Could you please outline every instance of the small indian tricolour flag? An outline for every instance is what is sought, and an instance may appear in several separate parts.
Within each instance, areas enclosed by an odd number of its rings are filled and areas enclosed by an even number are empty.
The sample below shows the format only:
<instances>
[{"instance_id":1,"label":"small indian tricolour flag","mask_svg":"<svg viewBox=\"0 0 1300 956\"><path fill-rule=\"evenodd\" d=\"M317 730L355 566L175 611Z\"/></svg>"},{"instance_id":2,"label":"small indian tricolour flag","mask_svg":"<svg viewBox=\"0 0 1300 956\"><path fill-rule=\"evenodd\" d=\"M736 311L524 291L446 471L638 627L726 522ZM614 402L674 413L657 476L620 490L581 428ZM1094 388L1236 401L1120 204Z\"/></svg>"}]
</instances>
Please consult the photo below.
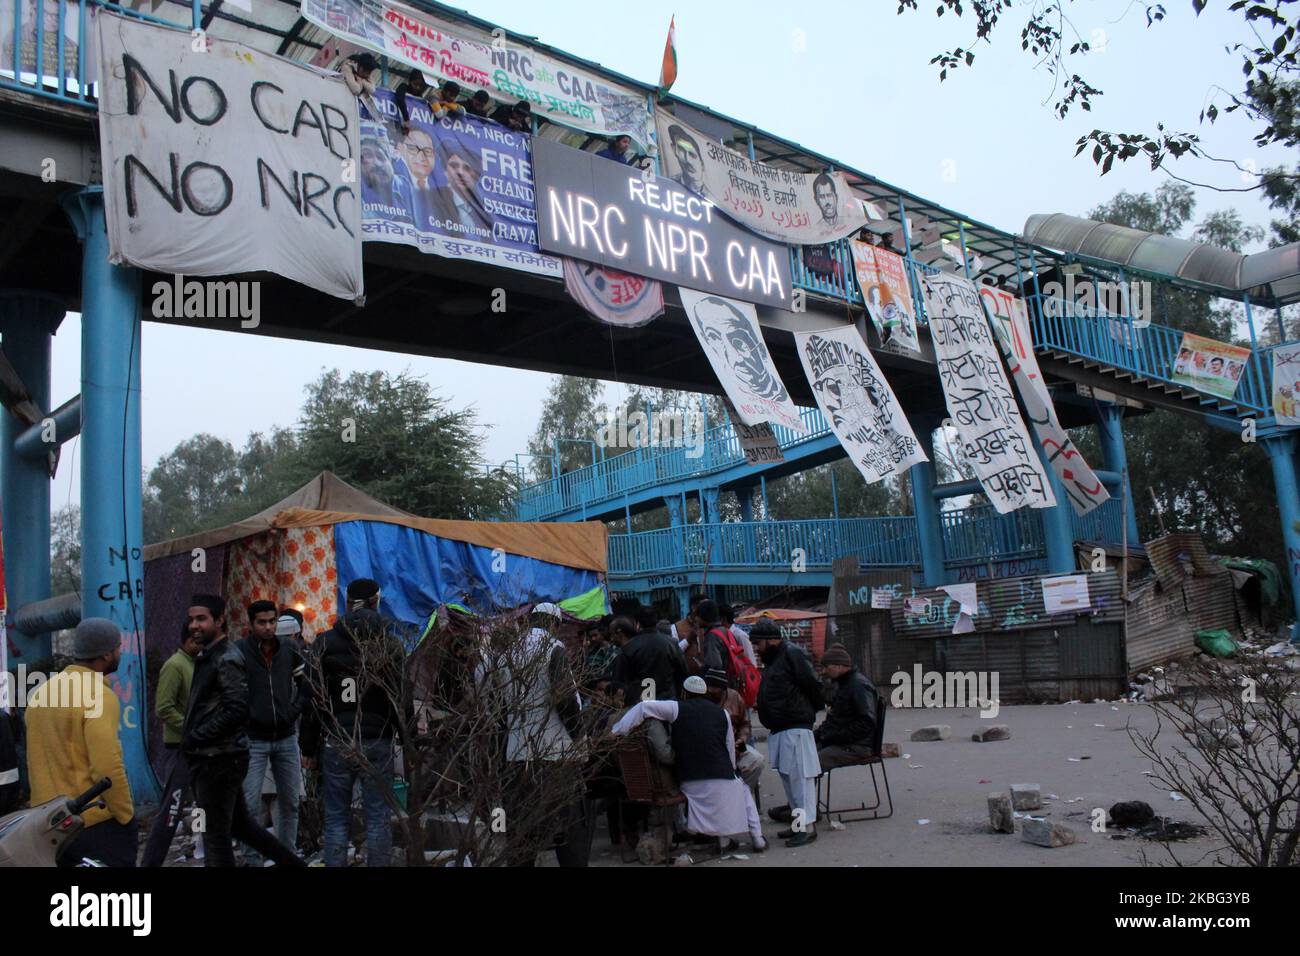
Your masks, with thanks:
<instances>
[{"instance_id":1,"label":"small indian tricolour flag","mask_svg":"<svg viewBox=\"0 0 1300 956\"><path fill-rule=\"evenodd\" d=\"M659 83L659 91L661 95L669 90L677 78L677 54L675 42L675 14L671 20L664 50Z\"/></svg>"}]
</instances>

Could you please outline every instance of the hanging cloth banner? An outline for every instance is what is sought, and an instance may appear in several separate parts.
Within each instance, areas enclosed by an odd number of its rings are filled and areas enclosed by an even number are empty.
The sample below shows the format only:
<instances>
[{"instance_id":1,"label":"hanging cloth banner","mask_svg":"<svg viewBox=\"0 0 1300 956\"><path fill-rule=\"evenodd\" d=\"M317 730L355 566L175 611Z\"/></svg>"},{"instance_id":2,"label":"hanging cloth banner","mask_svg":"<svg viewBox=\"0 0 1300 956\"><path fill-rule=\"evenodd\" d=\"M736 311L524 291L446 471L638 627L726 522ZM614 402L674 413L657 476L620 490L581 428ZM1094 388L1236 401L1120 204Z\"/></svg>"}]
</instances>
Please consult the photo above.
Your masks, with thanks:
<instances>
[{"instance_id":1,"label":"hanging cloth banner","mask_svg":"<svg viewBox=\"0 0 1300 956\"><path fill-rule=\"evenodd\" d=\"M742 422L751 426L766 422L780 424L799 432L804 431L798 408L793 403L775 367L762 337L754 305L719 296L679 287L679 294L689 322L706 354L713 369Z\"/></svg>"},{"instance_id":2,"label":"hanging cloth banner","mask_svg":"<svg viewBox=\"0 0 1300 956\"><path fill-rule=\"evenodd\" d=\"M1251 355L1250 349L1184 332L1171 379L1175 382L1226 399L1232 399Z\"/></svg>"},{"instance_id":3,"label":"hanging cloth banner","mask_svg":"<svg viewBox=\"0 0 1300 956\"><path fill-rule=\"evenodd\" d=\"M427 12L389 0L301 0L301 16L330 33L426 73L431 78L456 81L467 96L482 88L496 100L512 105L521 100L530 101L534 114L561 124L611 137L626 133L642 146L650 144L651 122L645 94L631 88L613 85L601 76L470 25L443 20Z\"/></svg>"},{"instance_id":4,"label":"hanging cloth banner","mask_svg":"<svg viewBox=\"0 0 1300 956\"><path fill-rule=\"evenodd\" d=\"M1029 419L1054 471L1060 480L1076 513L1083 516L1111 498L1060 422L1034 352L1026 305L1023 300L1009 292L982 285L979 293L1000 348L1010 370Z\"/></svg>"},{"instance_id":5,"label":"hanging cloth banner","mask_svg":"<svg viewBox=\"0 0 1300 956\"><path fill-rule=\"evenodd\" d=\"M771 464L785 461L783 451L769 423L765 422L752 426L743 424L729 399L724 398L723 403L729 419L745 457L747 464Z\"/></svg>"},{"instance_id":6,"label":"hanging cloth banner","mask_svg":"<svg viewBox=\"0 0 1300 956\"><path fill-rule=\"evenodd\" d=\"M1043 508L1057 504L1048 478L1022 420L976 289L968 278L947 273L923 276L926 311L936 354L940 380L949 413L960 436L962 454L974 470L986 495L1000 514L1022 507Z\"/></svg>"},{"instance_id":7,"label":"hanging cloth banner","mask_svg":"<svg viewBox=\"0 0 1300 956\"><path fill-rule=\"evenodd\" d=\"M1273 385L1272 396L1272 406L1278 426L1291 426L1300 425L1300 346L1278 346L1272 350Z\"/></svg>"},{"instance_id":8,"label":"hanging cloth banner","mask_svg":"<svg viewBox=\"0 0 1300 956\"><path fill-rule=\"evenodd\" d=\"M823 331L795 333L796 348L819 407L848 455L868 483L874 483L927 460L884 374L856 328L846 326Z\"/></svg>"},{"instance_id":9,"label":"hanging cloth banner","mask_svg":"<svg viewBox=\"0 0 1300 956\"><path fill-rule=\"evenodd\" d=\"M902 354L920 355L920 348L913 301L903 258L890 251L874 247L859 240L851 240L851 245L858 288L885 350Z\"/></svg>"},{"instance_id":10,"label":"hanging cloth banner","mask_svg":"<svg viewBox=\"0 0 1300 956\"><path fill-rule=\"evenodd\" d=\"M799 173L751 160L743 154L727 148L658 107L655 111L662 174L714 203L722 213L764 237L793 245L812 245L834 241L856 233L869 219L862 199L853 193L843 173Z\"/></svg>"},{"instance_id":11,"label":"hanging cloth banner","mask_svg":"<svg viewBox=\"0 0 1300 956\"><path fill-rule=\"evenodd\" d=\"M600 265L577 260L570 257L562 257L566 292L593 317L608 324L625 328L634 328L647 324L662 315L664 308L663 288L660 282Z\"/></svg>"},{"instance_id":12,"label":"hanging cloth banner","mask_svg":"<svg viewBox=\"0 0 1300 956\"><path fill-rule=\"evenodd\" d=\"M191 33L105 13L100 18L100 139L110 263L129 264L167 275L215 276L271 271L327 294L359 302L363 299L360 195L347 170L360 151L357 103L341 79L236 42L210 38L208 52L194 52ZM210 319L229 318L234 282L229 287Z\"/></svg>"}]
</instances>

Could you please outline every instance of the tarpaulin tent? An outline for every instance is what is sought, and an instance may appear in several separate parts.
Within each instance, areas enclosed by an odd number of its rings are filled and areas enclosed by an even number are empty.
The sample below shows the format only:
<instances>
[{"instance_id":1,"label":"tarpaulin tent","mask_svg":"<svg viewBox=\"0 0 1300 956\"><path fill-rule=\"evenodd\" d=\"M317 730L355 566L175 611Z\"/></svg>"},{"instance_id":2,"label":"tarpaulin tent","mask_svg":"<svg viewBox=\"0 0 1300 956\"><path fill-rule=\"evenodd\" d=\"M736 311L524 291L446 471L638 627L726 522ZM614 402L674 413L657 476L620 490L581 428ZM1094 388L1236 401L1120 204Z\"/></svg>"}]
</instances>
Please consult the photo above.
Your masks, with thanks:
<instances>
[{"instance_id":1,"label":"tarpaulin tent","mask_svg":"<svg viewBox=\"0 0 1300 956\"><path fill-rule=\"evenodd\" d=\"M246 605L261 598L301 610L308 639L331 626L343 606L346 583L357 578L374 578L382 588L381 612L403 623L416 640L438 607L456 605L481 614L542 601L555 602L576 618L591 619L606 614L607 530L600 522L528 523L454 521L417 517L375 499L325 471L305 486L257 514L224 527L149 546L145 550L146 652L163 660L177 649L191 594L219 593L228 601L230 634L243 634ZM150 740L160 746L161 729L150 709Z\"/></svg>"}]
</instances>

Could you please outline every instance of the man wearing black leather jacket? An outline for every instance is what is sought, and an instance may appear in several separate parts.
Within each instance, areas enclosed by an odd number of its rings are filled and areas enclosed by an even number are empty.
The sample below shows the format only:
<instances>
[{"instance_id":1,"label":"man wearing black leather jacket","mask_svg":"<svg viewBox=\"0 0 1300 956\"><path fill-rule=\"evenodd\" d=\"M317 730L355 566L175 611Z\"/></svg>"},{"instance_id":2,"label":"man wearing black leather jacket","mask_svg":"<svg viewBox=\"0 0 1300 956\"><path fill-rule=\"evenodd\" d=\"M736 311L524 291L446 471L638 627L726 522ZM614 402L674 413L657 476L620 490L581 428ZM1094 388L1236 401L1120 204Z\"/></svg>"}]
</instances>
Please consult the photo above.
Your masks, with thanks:
<instances>
[{"instance_id":1,"label":"man wearing black leather jacket","mask_svg":"<svg viewBox=\"0 0 1300 956\"><path fill-rule=\"evenodd\" d=\"M226 635L225 601L217 595L195 595L188 610L189 631L204 646L196 661L180 748L188 763L194 796L202 815L206 867L235 866L232 838L237 838L279 865L305 866L298 856L254 821L244 800L243 787L249 760L247 728L249 713L249 685L245 656Z\"/></svg>"}]
</instances>

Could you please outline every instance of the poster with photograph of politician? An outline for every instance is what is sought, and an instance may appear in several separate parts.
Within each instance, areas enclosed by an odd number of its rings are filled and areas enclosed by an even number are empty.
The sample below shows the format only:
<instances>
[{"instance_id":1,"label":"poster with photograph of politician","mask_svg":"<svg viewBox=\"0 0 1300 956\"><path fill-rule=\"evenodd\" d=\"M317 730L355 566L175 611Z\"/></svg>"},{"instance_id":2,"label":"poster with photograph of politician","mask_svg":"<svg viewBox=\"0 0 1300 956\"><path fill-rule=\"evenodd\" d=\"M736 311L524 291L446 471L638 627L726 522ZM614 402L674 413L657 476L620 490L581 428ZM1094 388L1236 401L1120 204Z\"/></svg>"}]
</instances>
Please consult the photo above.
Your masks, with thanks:
<instances>
[{"instance_id":1,"label":"poster with photograph of politician","mask_svg":"<svg viewBox=\"0 0 1300 956\"><path fill-rule=\"evenodd\" d=\"M758 162L713 140L663 109L656 108L655 116L662 173L694 193L713 202L722 213L761 236L791 245L814 245L841 239L858 232L869 219L864 201L853 192L843 174L836 172L802 173Z\"/></svg>"},{"instance_id":2,"label":"poster with photograph of politician","mask_svg":"<svg viewBox=\"0 0 1300 956\"><path fill-rule=\"evenodd\" d=\"M754 306L719 295L679 288L679 294L689 322L740 419L745 425L756 425L763 422L782 425L800 432L804 430L799 413L774 365L762 336Z\"/></svg>"},{"instance_id":3,"label":"poster with photograph of politician","mask_svg":"<svg viewBox=\"0 0 1300 956\"><path fill-rule=\"evenodd\" d=\"M529 136L470 116L435 118L424 102L408 97L409 122L403 128L392 91L376 90L375 99L384 121L362 120L359 173L362 203L362 234L364 239L410 245L430 254L475 260L497 266L559 277L564 273L559 258L541 253L538 247Z\"/></svg>"}]
</instances>

